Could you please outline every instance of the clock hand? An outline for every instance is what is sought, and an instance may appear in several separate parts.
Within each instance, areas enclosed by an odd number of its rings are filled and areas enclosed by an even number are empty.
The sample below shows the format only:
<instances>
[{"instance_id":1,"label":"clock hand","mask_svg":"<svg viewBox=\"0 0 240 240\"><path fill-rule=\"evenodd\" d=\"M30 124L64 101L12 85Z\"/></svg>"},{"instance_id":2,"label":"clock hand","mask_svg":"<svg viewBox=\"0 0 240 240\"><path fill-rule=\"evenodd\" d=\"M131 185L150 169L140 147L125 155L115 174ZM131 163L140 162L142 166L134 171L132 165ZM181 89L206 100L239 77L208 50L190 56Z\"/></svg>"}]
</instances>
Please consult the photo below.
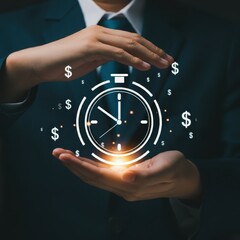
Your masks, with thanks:
<instances>
[{"instance_id":1,"label":"clock hand","mask_svg":"<svg viewBox=\"0 0 240 240\"><path fill-rule=\"evenodd\" d=\"M115 125L102 134L99 138L101 138L114 128L119 124L115 124Z\"/></svg>"},{"instance_id":2,"label":"clock hand","mask_svg":"<svg viewBox=\"0 0 240 240\"><path fill-rule=\"evenodd\" d=\"M121 93L118 93L118 120L122 121L121 120Z\"/></svg>"},{"instance_id":3,"label":"clock hand","mask_svg":"<svg viewBox=\"0 0 240 240\"><path fill-rule=\"evenodd\" d=\"M115 121L118 122L118 119L116 118L112 115L99 106L97 108L106 115Z\"/></svg>"}]
</instances>

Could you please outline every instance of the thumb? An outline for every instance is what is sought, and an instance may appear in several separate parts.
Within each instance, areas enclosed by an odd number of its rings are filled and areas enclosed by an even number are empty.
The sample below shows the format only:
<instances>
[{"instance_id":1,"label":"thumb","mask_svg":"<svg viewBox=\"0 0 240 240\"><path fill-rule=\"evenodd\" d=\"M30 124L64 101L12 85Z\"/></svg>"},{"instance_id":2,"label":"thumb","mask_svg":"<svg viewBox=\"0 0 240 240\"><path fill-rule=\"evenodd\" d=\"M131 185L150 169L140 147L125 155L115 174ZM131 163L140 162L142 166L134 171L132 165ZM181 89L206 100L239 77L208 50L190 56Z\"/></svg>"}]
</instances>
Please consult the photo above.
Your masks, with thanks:
<instances>
[{"instance_id":1,"label":"thumb","mask_svg":"<svg viewBox=\"0 0 240 240\"><path fill-rule=\"evenodd\" d=\"M136 172L132 171L128 171L124 173L123 172L122 179L124 182L132 183L135 182L137 174Z\"/></svg>"}]
</instances>

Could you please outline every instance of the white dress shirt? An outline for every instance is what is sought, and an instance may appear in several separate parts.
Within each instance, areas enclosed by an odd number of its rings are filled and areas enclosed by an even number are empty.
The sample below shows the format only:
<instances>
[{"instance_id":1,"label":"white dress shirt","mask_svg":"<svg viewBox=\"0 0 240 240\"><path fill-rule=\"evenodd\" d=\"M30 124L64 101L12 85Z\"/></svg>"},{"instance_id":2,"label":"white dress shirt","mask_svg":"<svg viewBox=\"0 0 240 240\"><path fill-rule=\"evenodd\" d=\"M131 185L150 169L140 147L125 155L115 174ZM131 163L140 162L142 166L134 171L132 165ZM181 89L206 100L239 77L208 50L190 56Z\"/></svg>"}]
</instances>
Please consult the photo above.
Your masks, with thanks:
<instances>
[{"instance_id":1,"label":"white dress shirt","mask_svg":"<svg viewBox=\"0 0 240 240\"><path fill-rule=\"evenodd\" d=\"M108 12L103 9L96 4L93 0L78 0L79 3L82 10L85 21L86 27L92 26L93 25L97 25L102 18L103 16L107 16L108 20L109 19L120 16L124 16L129 22L137 33L140 34L142 33L143 23L143 13L145 2L145 0L133 0L127 5L124 8L117 12Z\"/></svg>"}]
</instances>

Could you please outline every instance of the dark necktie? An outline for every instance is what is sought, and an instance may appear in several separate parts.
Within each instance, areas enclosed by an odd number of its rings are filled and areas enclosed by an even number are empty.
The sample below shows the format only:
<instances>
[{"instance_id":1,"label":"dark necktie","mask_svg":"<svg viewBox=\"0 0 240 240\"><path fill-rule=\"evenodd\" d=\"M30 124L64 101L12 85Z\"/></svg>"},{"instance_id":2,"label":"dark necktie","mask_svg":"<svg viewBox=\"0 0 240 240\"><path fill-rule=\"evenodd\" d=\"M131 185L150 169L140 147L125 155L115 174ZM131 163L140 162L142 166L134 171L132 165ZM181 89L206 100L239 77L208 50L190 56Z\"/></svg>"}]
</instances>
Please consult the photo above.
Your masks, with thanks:
<instances>
[{"instance_id":1,"label":"dark necktie","mask_svg":"<svg viewBox=\"0 0 240 240\"><path fill-rule=\"evenodd\" d=\"M111 78L111 74L129 74L129 66L113 61L111 61L107 63L103 65L102 65L99 73L100 79L101 81L105 81L111 79L110 83L110 84L105 85L108 89L114 87L115 87L114 81ZM112 29L128 31L129 32L135 32L135 31L132 26L129 22L125 17L118 17L110 19L107 19L105 16L100 20L99 25L101 26ZM116 114L117 109L116 100L114 96L114 94L110 94L106 96L107 102L107 106L109 110L110 111L114 114ZM126 80L128 80L127 77Z\"/></svg>"}]
</instances>

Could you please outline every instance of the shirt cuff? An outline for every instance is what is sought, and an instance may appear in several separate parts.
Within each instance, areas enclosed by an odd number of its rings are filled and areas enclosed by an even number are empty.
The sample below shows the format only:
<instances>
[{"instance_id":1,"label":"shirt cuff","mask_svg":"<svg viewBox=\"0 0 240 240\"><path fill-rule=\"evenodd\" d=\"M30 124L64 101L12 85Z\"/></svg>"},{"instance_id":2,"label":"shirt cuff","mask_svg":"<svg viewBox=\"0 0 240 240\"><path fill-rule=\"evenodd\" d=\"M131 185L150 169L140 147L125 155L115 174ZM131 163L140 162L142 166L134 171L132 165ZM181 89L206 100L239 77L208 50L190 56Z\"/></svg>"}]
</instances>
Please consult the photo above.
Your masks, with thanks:
<instances>
[{"instance_id":1,"label":"shirt cuff","mask_svg":"<svg viewBox=\"0 0 240 240\"><path fill-rule=\"evenodd\" d=\"M0 106L3 111L7 113L8 112L18 112L25 107L25 105L29 99L31 94L31 91L29 91L27 95L23 101L14 103L4 103L0 104Z\"/></svg>"},{"instance_id":2,"label":"shirt cuff","mask_svg":"<svg viewBox=\"0 0 240 240\"><path fill-rule=\"evenodd\" d=\"M36 96L38 86L37 88L37 86L33 88L28 92L28 93L26 97L23 101L14 103L4 103L0 104L0 114L2 114L7 117L13 117L18 116L18 115L23 113L24 112L31 106L34 101Z\"/></svg>"}]
</instances>

